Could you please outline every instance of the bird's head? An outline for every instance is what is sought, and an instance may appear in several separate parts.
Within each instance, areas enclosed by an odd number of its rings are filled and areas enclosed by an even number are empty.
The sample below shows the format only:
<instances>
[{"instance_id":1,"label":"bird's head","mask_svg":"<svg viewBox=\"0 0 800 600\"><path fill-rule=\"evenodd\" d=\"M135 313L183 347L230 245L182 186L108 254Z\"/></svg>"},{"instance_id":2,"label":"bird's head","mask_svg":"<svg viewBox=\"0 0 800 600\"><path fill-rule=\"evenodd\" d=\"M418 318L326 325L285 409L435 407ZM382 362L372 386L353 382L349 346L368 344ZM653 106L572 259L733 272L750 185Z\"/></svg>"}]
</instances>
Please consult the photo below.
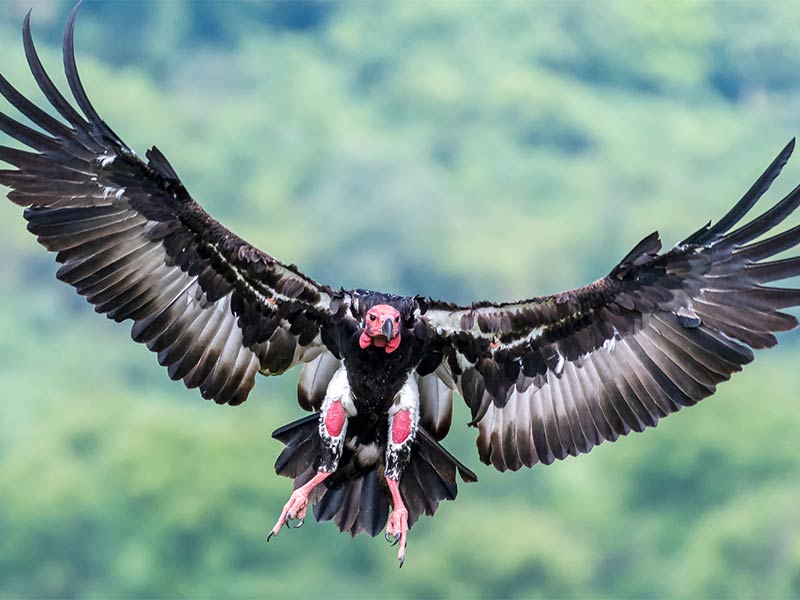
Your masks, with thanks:
<instances>
[{"instance_id":1,"label":"bird's head","mask_svg":"<svg viewBox=\"0 0 800 600\"><path fill-rule=\"evenodd\" d=\"M396 351L401 341L401 313L395 308L386 304L378 304L368 310L364 318L363 328L359 340L359 344L362 349L372 346L385 349L386 354Z\"/></svg>"}]
</instances>

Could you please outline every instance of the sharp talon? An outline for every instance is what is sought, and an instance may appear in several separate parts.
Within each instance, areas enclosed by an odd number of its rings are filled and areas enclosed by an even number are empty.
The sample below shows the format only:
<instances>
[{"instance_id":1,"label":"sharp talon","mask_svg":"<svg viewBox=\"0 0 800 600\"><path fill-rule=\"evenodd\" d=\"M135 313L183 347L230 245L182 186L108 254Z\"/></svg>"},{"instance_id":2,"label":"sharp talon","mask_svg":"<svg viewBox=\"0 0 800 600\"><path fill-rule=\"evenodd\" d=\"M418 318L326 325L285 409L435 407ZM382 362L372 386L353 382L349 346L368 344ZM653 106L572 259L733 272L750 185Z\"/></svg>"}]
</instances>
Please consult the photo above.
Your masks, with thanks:
<instances>
[{"instance_id":1,"label":"sharp talon","mask_svg":"<svg viewBox=\"0 0 800 600\"><path fill-rule=\"evenodd\" d=\"M270 531L266 539L267 542L269 542L274 535L275 534L271 531Z\"/></svg>"},{"instance_id":2,"label":"sharp talon","mask_svg":"<svg viewBox=\"0 0 800 600\"><path fill-rule=\"evenodd\" d=\"M400 542L401 536L400 534L397 534L394 539L393 543L390 545L393 547L397 545Z\"/></svg>"},{"instance_id":3,"label":"sharp talon","mask_svg":"<svg viewBox=\"0 0 800 600\"><path fill-rule=\"evenodd\" d=\"M387 530L386 530L385 534L385 538L386 542L391 543L393 540L394 539L391 533Z\"/></svg>"},{"instance_id":4,"label":"sharp talon","mask_svg":"<svg viewBox=\"0 0 800 600\"><path fill-rule=\"evenodd\" d=\"M278 535L282 527L285 525L287 529L300 529L304 524L309 502L308 496L311 491L326 478L331 474L329 473L320 473L302 486L294 490L286 503L283 507L280 517L276 523L268 539Z\"/></svg>"},{"instance_id":5,"label":"sharp talon","mask_svg":"<svg viewBox=\"0 0 800 600\"><path fill-rule=\"evenodd\" d=\"M405 557L404 556L399 558L399 568L402 568L404 564Z\"/></svg>"}]
</instances>

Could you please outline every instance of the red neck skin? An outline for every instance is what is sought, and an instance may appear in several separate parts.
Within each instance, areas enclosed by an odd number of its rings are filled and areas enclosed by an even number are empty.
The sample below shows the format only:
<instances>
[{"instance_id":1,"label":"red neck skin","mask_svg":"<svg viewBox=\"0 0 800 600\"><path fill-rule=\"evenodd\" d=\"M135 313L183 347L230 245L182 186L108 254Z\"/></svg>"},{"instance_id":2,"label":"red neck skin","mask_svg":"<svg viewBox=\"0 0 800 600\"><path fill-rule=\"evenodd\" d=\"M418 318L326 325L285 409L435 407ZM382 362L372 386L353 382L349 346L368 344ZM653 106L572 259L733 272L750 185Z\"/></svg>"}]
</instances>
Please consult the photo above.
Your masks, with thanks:
<instances>
[{"instance_id":1,"label":"red neck skin","mask_svg":"<svg viewBox=\"0 0 800 600\"><path fill-rule=\"evenodd\" d=\"M387 354L394 352L399 346L401 342L401 338L400 334L387 341L385 336L380 336L372 337L368 335L366 331L363 330L359 338L359 344L362 349L365 349L371 345L379 348L383 348Z\"/></svg>"}]
</instances>

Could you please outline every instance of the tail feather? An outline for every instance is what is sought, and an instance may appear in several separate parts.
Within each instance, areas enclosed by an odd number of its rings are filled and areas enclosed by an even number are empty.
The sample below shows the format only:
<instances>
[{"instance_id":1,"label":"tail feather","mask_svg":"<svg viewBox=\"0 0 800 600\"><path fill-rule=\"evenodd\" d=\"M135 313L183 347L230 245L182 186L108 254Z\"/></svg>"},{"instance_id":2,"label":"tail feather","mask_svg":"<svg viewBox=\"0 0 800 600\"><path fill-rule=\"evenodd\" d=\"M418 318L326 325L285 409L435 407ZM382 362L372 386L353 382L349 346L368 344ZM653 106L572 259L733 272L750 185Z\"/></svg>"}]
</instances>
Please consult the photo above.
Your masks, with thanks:
<instances>
[{"instance_id":1,"label":"tail feather","mask_svg":"<svg viewBox=\"0 0 800 600\"><path fill-rule=\"evenodd\" d=\"M309 457L313 462L313 458L319 455L320 447L319 442L314 440L312 436L300 443L294 445L292 452L282 452L277 459L275 466L276 471L289 477L298 478L309 470ZM315 468L311 470L311 477L317 469Z\"/></svg>"},{"instance_id":2,"label":"tail feather","mask_svg":"<svg viewBox=\"0 0 800 600\"><path fill-rule=\"evenodd\" d=\"M341 509L334 518L335 523L341 531L349 532L353 537L362 530L358 519L360 512L361 496L363 477L360 477L351 479L346 487L346 492L343 504Z\"/></svg>"},{"instance_id":3,"label":"tail feather","mask_svg":"<svg viewBox=\"0 0 800 600\"><path fill-rule=\"evenodd\" d=\"M477 482L477 476L457 460L423 429L419 429L417 443L412 452L412 459L405 471L400 483L401 492L409 510L409 527L423 514L432 516L442 500L455 500L457 492L456 472L460 475L464 482Z\"/></svg>"},{"instance_id":4,"label":"tail feather","mask_svg":"<svg viewBox=\"0 0 800 600\"><path fill-rule=\"evenodd\" d=\"M378 477L377 471L373 469L363 476L361 488L362 489L358 519L358 524L363 530L368 532L373 537L380 533L386 524L388 517L388 503L387 492L382 487Z\"/></svg>"},{"instance_id":5,"label":"tail feather","mask_svg":"<svg viewBox=\"0 0 800 600\"><path fill-rule=\"evenodd\" d=\"M316 504L314 508L314 513L317 521L325 521L332 520L341 509L348 489L344 486L330 488Z\"/></svg>"},{"instance_id":6,"label":"tail feather","mask_svg":"<svg viewBox=\"0 0 800 600\"><path fill-rule=\"evenodd\" d=\"M412 465L408 465L401 479L401 493L404 499L408 513L408 523L410 529L418 519L420 515L427 513L427 496L423 487L418 478ZM434 510L438 503L433 505Z\"/></svg>"},{"instance_id":7,"label":"tail feather","mask_svg":"<svg viewBox=\"0 0 800 600\"><path fill-rule=\"evenodd\" d=\"M318 487L311 496L317 521L333 520L340 530L354 536L363 531L374 537L384 529L389 516L390 496L384 476L383 448L376 462L365 465L350 446L346 443L337 471ZM445 450L425 429L419 429L417 439L412 450L411 459L401 478L400 489L409 512L408 521L411 527L422 514L433 515L442 500L454 500L457 494L456 474L466 482L477 481L477 476ZM321 448L318 427L319 412L282 427L274 432L272 436L287 445L274 464L277 473L294 479L294 489L298 488L313 477L319 464Z\"/></svg>"},{"instance_id":8,"label":"tail feather","mask_svg":"<svg viewBox=\"0 0 800 600\"><path fill-rule=\"evenodd\" d=\"M316 470L314 459L320 457L320 440L318 432L318 423L319 417L317 413L284 426L274 431L272 437L284 443L287 447L279 456L275 465L276 473L298 480L307 471L311 468L311 474L307 479L311 478ZM299 486L306 482L302 481Z\"/></svg>"},{"instance_id":9,"label":"tail feather","mask_svg":"<svg viewBox=\"0 0 800 600\"><path fill-rule=\"evenodd\" d=\"M426 461L434 465L439 473L449 481L455 481L455 473L451 471L455 469L462 480L466 483L470 483L477 482L477 475L457 459L424 429L420 428L418 431L418 439L420 442L417 447L420 454L424 456Z\"/></svg>"},{"instance_id":10,"label":"tail feather","mask_svg":"<svg viewBox=\"0 0 800 600\"><path fill-rule=\"evenodd\" d=\"M308 424L313 423L315 426L319 420L319 413L315 413L302 418L285 425L275 430L272 434L273 438L288 444L298 435L305 435L314 430L308 428Z\"/></svg>"}]
</instances>

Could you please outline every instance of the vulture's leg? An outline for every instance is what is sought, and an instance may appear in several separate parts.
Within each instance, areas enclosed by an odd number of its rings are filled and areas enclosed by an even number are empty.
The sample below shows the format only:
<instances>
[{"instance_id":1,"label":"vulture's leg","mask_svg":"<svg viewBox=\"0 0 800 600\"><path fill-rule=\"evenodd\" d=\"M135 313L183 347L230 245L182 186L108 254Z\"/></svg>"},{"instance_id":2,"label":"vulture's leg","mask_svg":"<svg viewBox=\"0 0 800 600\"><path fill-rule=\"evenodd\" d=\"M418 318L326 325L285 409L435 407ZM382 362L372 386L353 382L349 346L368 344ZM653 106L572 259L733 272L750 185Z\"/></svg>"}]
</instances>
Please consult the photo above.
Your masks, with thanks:
<instances>
[{"instance_id":1,"label":"vulture's leg","mask_svg":"<svg viewBox=\"0 0 800 600\"><path fill-rule=\"evenodd\" d=\"M347 418L356 414L345 369L342 367L335 373L328 386L325 399L322 406L319 423L319 432L321 439L321 459L317 474L305 484L294 490L284 507L278 520L268 536L268 541L279 533L283 525L291 528L291 521L297 519L298 523L293 527L298 528L303 525L309 501L309 497L313 490L337 469L342 452L347 428Z\"/></svg>"},{"instance_id":2,"label":"vulture's leg","mask_svg":"<svg viewBox=\"0 0 800 600\"><path fill-rule=\"evenodd\" d=\"M401 568L404 562L408 528L408 514L399 487L401 475L410 458L411 448L416 436L419 417L419 393L413 374L400 390L389 412L389 432L387 446L385 478L392 497L393 508L386 527L386 540L392 542L399 543L398 558Z\"/></svg>"}]
</instances>

